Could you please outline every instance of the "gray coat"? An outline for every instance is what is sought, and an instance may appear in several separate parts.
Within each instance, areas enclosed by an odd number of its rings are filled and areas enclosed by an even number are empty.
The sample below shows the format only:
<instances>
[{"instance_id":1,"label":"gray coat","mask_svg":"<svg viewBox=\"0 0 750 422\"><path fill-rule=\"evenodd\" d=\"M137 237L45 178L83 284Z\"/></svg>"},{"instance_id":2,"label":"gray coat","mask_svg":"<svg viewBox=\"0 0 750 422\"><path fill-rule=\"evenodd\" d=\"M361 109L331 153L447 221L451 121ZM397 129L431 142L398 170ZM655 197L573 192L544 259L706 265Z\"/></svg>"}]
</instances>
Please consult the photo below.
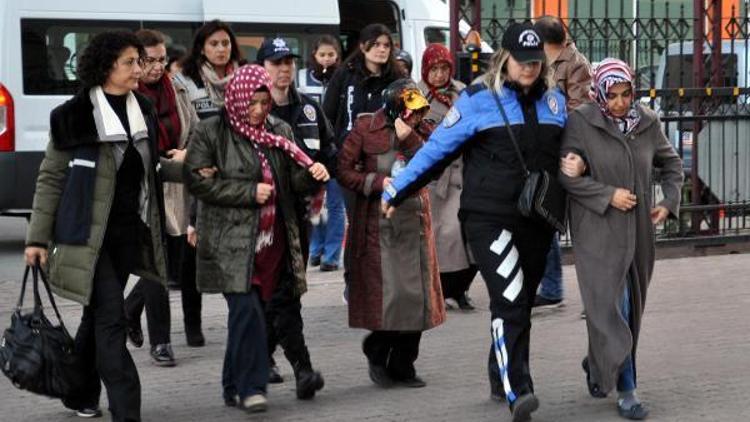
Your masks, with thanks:
<instances>
[{"instance_id":1,"label":"gray coat","mask_svg":"<svg viewBox=\"0 0 750 422\"><path fill-rule=\"evenodd\" d=\"M450 164L443 172L440 178L428 185L433 223L433 232L435 239L440 272L454 272L468 268L470 264L468 249L464 243L458 214L461 193L463 188L463 161L460 156ZM448 107L434 98L430 98L430 110L425 119L440 123L448 111ZM453 80L449 88L449 92L454 101L458 98L459 94L466 86L461 82ZM430 90L424 81L420 81L418 87L429 98Z\"/></svg>"},{"instance_id":2,"label":"gray coat","mask_svg":"<svg viewBox=\"0 0 750 422\"><path fill-rule=\"evenodd\" d=\"M562 151L575 149L587 159L587 173L581 177L571 178L561 174L559 180L568 192L570 200L569 214L577 275L582 299L586 310L589 339L589 357L592 379L606 393L615 386L621 365L630 353L635 355L648 286L652 275L654 260L654 229L650 219L650 210L653 206L651 183L654 167L660 168L661 184L665 198L658 204L667 208L673 217L678 215L683 178L682 163L674 149L663 134L658 116L652 110L636 105L642 117L638 126L627 136L623 135L615 125L603 115L597 104L587 103L571 112L563 138ZM627 188L637 196L637 206L625 213L610 206L610 201L616 188ZM628 271L631 279L632 332L621 316L620 307Z\"/></svg>"}]
</instances>

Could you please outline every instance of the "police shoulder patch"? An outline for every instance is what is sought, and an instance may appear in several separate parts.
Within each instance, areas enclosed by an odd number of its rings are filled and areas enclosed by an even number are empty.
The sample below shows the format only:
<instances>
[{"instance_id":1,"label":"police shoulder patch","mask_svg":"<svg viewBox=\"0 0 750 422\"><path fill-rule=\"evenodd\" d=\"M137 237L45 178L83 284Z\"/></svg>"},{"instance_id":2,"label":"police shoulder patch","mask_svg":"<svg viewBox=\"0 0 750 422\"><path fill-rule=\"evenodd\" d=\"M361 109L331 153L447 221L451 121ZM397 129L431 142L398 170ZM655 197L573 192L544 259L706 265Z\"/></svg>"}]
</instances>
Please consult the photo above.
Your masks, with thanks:
<instances>
[{"instance_id":1,"label":"police shoulder patch","mask_svg":"<svg viewBox=\"0 0 750 422\"><path fill-rule=\"evenodd\" d=\"M549 94L547 98L547 104L550 110L554 115L558 114L560 110L559 108L559 104L557 98L554 94Z\"/></svg>"},{"instance_id":2,"label":"police shoulder patch","mask_svg":"<svg viewBox=\"0 0 750 422\"><path fill-rule=\"evenodd\" d=\"M303 107L303 112L306 117L309 121L314 122L317 120L317 114L314 106L310 104L308 104Z\"/></svg>"},{"instance_id":3,"label":"police shoulder patch","mask_svg":"<svg viewBox=\"0 0 750 422\"><path fill-rule=\"evenodd\" d=\"M443 125L445 128L449 128L455 125L461 118L460 112L458 110L455 106L452 106L446 114L443 120Z\"/></svg>"}]
</instances>

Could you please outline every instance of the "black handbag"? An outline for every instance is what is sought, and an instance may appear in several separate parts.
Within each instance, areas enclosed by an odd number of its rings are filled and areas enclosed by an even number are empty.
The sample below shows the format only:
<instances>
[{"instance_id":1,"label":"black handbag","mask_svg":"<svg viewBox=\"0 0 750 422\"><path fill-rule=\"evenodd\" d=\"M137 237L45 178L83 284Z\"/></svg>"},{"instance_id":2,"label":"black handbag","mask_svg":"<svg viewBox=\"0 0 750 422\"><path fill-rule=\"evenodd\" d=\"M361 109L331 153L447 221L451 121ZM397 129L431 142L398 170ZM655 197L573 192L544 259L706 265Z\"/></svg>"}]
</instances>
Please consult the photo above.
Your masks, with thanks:
<instances>
[{"instance_id":1,"label":"black handbag","mask_svg":"<svg viewBox=\"0 0 750 422\"><path fill-rule=\"evenodd\" d=\"M537 216L556 230L563 234L566 230L565 224L566 208L567 204L565 191L555 178L550 176L546 169L531 171L527 167L514 133L510 125L509 120L498 96L497 92L493 91L493 97L501 114L524 173L524 185L518 200L517 207L520 213L526 217Z\"/></svg>"},{"instance_id":2,"label":"black handbag","mask_svg":"<svg viewBox=\"0 0 750 422\"><path fill-rule=\"evenodd\" d=\"M74 342L65 327L43 271L37 266L32 267L26 266L20 295L16 309L12 315L10 327L5 330L0 341L0 368L16 387L35 393L55 398L70 397L84 386L84 371L74 352ZM40 277L46 290L51 304L60 325L55 325L44 315L38 286ZM30 269L33 277L34 309L29 313L23 313L22 308Z\"/></svg>"}]
</instances>

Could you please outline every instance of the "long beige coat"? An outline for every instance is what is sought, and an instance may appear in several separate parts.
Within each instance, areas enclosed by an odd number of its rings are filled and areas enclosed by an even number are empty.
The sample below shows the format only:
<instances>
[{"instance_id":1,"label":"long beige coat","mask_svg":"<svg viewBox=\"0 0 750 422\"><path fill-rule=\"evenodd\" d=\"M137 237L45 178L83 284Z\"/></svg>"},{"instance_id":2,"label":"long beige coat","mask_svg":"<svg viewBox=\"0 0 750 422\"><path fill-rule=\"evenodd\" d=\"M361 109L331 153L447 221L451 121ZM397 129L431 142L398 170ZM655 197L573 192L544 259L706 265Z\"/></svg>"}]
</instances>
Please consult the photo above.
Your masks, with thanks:
<instances>
[{"instance_id":1,"label":"long beige coat","mask_svg":"<svg viewBox=\"0 0 750 422\"><path fill-rule=\"evenodd\" d=\"M439 271L444 273L458 271L468 268L470 264L468 249L464 243L458 213L460 202L460 197L463 187L463 159L459 157L446 168L440 178L428 185L433 223L433 232L435 239L438 259ZM423 80L417 85L430 101L430 110L425 119L440 123L448 110L447 106L435 99L429 97L430 92ZM459 81L452 81L449 92L454 101L458 98L459 94L466 86Z\"/></svg>"},{"instance_id":2,"label":"long beige coat","mask_svg":"<svg viewBox=\"0 0 750 422\"><path fill-rule=\"evenodd\" d=\"M674 149L663 134L658 117L652 110L636 105L642 117L638 126L627 137L604 115L596 104L588 103L580 106L571 113L563 138L562 151L575 149L586 158L588 166L587 175L571 179L560 173L559 180L570 195L570 222L579 288L586 311L589 340L589 360L592 378L604 392L610 391L616 384L620 366L631 352L635 355L646 298L647 289L652 275L654 260L654 229L650 219L650 210L653 206L651 182L654 167L660 168L661 186L665 197L659 204L667 208L673 217L678 215L683 177L682 163ZM616 188L627 188L637 196L637 207L625 213L610 206L610 201ZM620 307L628 271L631 275L632 333L621 316Z\"/></svg>"},{"instance_id":3,"label":"long beige coat","mask_svg":"<svg viewBox=\"0 0 750 422\"><path fill-rule=\"evenodd\" d=\"M180 184L167 182L163 184L165 207L165 228L167 233L171 236L178 236L186 234L190 218L190 206L192 201L186 184ZM172 82L175 90L177 111L181 127L181 131L179 141L179 149L186 149L190 133L194 128L196 124L200 121L194 107L190 101L186 88L178 83Z\"/></svg>"}]
</instances>

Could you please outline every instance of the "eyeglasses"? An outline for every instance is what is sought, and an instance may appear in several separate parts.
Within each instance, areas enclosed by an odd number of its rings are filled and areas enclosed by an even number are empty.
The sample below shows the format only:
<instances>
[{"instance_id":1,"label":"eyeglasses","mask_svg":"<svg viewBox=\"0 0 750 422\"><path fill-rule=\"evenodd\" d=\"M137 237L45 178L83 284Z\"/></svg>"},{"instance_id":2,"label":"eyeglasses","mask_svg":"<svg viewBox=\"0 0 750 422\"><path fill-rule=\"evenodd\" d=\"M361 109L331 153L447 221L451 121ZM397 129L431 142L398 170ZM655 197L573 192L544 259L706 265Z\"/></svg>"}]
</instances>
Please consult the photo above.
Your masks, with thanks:
<instances>
[{"instance_id":1,"label":"eyeglasses","mask_svg":"<svg viewBox=\"0 0 750 422\"><path fill-rule=\"evenodd\" d=\"M162 65L162 66L166 66L169 60L169 58L165 56L160 58L145 56L147 57L142 57L140 60L140 64L145 67L149 68L154 66L158 63Z\"/></svg>"}]
</instances>

